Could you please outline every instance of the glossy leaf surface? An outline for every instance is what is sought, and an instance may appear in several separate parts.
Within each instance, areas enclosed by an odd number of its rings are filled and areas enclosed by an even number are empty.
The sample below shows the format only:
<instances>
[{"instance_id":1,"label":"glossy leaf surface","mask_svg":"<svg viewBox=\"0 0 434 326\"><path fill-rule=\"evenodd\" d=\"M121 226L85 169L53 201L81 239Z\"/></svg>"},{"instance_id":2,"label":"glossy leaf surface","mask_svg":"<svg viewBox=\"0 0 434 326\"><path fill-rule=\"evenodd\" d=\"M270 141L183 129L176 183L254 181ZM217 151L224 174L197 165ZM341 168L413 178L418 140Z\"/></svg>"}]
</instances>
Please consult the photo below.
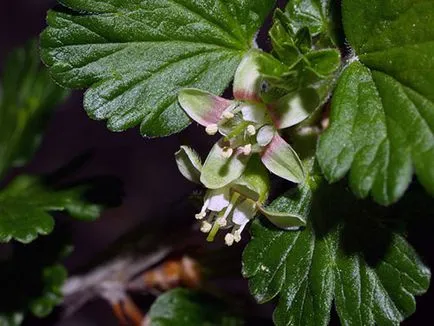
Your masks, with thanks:
<instances>
[{"instance_id":1,"label":"glossy leaf surface","mask_svg":"<svg viewBox=\"0 0 434 326\"><path fill-rule=\"evenodd\" d=\"M226 1L200 0L172 0L122 1L62 0L61 3L73 11L51 11L48 15L48 27L41 36L42 57L57 82L69 88L82 88L89 87L84 100L85 109L93 119L108 120L108 127L114 131L121 131L140 124L142 134L148 136L164 136L180 131L189 124L189 119L177 103L176 96L180 88L193 87L209 91L215 94L223 92L231 80L244 53L252 47L256 33L274 3L272 0Z\"/></svg>"},{"instance_id":2,"label":"glossy leaf surface","mask_svg":"<svg viewBox=\"0 0 434 326\"><path fill-rule=\"evenodd\" d=\"M259 303L264 303L278 296L278 304L274 314L275 325L328 325L333 301L343 325L397 325L415 311L415 296L424 293L428 288L430 280L430 271L421 261L413 249L399 233L394 231L390 226L383 225L384 221L391 220L404 212L413 217L419 208L400 206L393 210L386 210L382 207L371 203L356 200L352 194L340 184L329 186L325 182L319 185L315 182L310 195L298 199L288 195L282 197L272 204L278 211L287 210L293 213L295 207L301 215L308 214L308 225L304 231L283 231L273 226L264 219L253 222L252 231L252 239L244 252L243 273L249 280L251 292Z\"/></svg>"},{"instance_id":3,"label":"glossy leaf surface","mask_svg":"<svg viewBox=\"0 0 434 326\"><path fill-rule=\"evenodd\" d=\"M358 196L363 198L371 194L377 202L386 205L396 202L405 192L415 172L419 180L430 193L434 194L434 97L434 2L394 1L373 0L369 1L343 1L343 19L346 35L357 56L340 78L332 103L331 126L319 143L318 159L328 180L334 182L342 178L350 171L350 186Z\"/></svg>"}]
</instances>

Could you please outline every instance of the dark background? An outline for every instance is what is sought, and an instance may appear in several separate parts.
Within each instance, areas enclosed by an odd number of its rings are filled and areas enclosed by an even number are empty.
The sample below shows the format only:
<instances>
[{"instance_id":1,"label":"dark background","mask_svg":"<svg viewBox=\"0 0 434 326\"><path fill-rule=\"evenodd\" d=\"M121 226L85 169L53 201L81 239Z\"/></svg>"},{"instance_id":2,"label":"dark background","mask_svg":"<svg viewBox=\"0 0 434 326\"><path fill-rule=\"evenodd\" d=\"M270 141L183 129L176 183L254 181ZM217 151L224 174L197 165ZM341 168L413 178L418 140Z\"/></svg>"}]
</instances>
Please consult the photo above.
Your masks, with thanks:
<instances>
[{"instance_id":1,"label":"dark background","mask_svg":"<svg viewBox=\"0 0 434 326\"><path fill-rule=\"evenodd\" d=\"M137 128L123 133L113 133L107 130L104 122L94 121L88 118L82 106L82 92L76 91L64 104L57 109L50 122L41 147L32 161L24 170L29 173L42 174L49 173L66 164L78 155L91 151L92 157L75 177L78 179L92 177L96 175L110 175L118 177L123 183L125 195L121 206L104 212L100 219L94 223L74 222L71 227L75 250L71 257L67 259L66 264L72 271L84 264L124 233L146 220L159 215L166 211L170 216L170 204L188 195L194 187L178 172L173 155L179 148L181 139L190 138L197 139L194 135L201 130L193 126L183 134L174 137L150 140L142 138ZM27 41L38 36L45 26L45 18L47 10L55 5L55 1L45 0L1 0L0 5L0 67L9 52L16 47L20 47ZM102 303L92 305L68 323L61 325L101 325L108 326L112 324L110 308Z\"/></svg>"},{"instance_id":2,"label":"dark background","mask_svg":"<svg viewBox=\"0 0 434 326\"><path fill-rule=\"evenodd\" d=\"M107 210L96 223L74 222L71 227L75 251L66 263L72 271L87 262L121 235L147 219L165 212L170 216L170 205L177 200L188 195L194 187L182 178L176 167L173 155L180 145L182 139L193 139L195 146L205 148L211 144L206 138L194 136L204 133L199 128L192 126L180 135L159 139L142 139L137 128L120 134L107 131L104 122L91 121L86 115L82 107L82 92L76 91L56 112L50 122L41 147L25 171L38 174L52 172L81 153L92 151L92 157L76 177L83 178L104 174L118 177L124 184L125 195L121 207ZM47 0L1 0L0 5L0 71L6 55L14 48L21 46L28 40L37 36L45 26L46 11L55 5L55 1ZM73 318L65 321L57 325L116 325L107 306L100 302L88 306ZM426 224L413 226L410 241L430 266L434 266L433 254L431 249L433 238L433 225L431 220ZM418 297L417 313L406 321L404 325L425 325L425 320L430 320L434 293L430 290L425 296ZM46 326L52 322L45 321Z\"/></svg>"}]
</instances>

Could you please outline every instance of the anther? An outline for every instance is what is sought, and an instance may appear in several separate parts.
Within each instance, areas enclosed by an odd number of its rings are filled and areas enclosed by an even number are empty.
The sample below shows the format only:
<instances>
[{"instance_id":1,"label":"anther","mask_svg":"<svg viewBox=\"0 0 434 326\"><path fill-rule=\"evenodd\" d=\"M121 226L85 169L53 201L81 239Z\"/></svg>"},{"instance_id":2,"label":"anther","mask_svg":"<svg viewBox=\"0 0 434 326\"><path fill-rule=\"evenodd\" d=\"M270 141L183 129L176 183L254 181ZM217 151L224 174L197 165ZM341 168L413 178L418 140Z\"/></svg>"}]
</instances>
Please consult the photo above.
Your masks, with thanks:
<instances>
[{"instance_id":1,"label":"anther","mask_svg":"<svg viewBox=\"0 0 434 326\"><path fill-rule=\"evenodd\" d=\"M212 224L208 223L209 222L203 221L201 226L200 231L204 233L208 233L210 232L212 228Z\"/></svg>"},{"instance_id":2,"label":"anther","mask_svg":"<svg viewBox=\"0 0 434 326\"><path fill-rule=\"evenodd\" d=\"M227 246L231 246L233 245L235 240L234 236L230 233L226 234L225 238L225 242Z\"/></svg>"},{"instance_id":3,"label":"anther","mask_svg":"<svg viewBox=\"0 0 434 326\"><path fill-rule=\"evenodd\" d=\"M232 112L228 111L227 111L222 114L222 118L229 120L234 118L234 114Z\"/></svg>"},{"instance_id":4,"label":"anther","mask_svg":"<svg viewBox=\"0 0 434 326\"><path fill-rule=\"evenodd\" d=\"M219 226L221 227L225 227L227 225L227 221L225 217L221 217L223 218L218 218L216 221Z\"/></svg>"},{"instance_id":5,"label":"anther","mask_svg":"<svg viewBox=\"0 0 434 326\"><path fill-rule=\"evenodd\" d=\"M252 145L250 144L248 144L244 146L243 149L243 154L247 156L251 154L252 152Z\"/></svg>"},{"instance_id":6,"label":"anther","mask_svg":"<svg viewBox=\"0 0 434 326\"><path fill-rule=\"evenodd\" d=\"M222 152L221 155L224 158L230 158L233 154L233 149L229 147L225 147Z\"/></svg>"},{"instance_id":7,"label":"anther","mask_svg":"<svg viewBox=\"0 0 434 326\"><path fill-rule=\"evenodd\" d=\"M196 213L195 217L197 220L201 220L206 217L206 212L201 212L197 214Z\"/></svg>"},{"instance_id":8,"label":"anther","mask_svg":"<svg viewBox=\"0 0 434 326\"><path fill-rule=\"evenodd\" d=\"M255 127L252 125L248 125L247 129L245 130L247 130L247 134L250 136L254 136L256 133L257 132Z\"/></svg>"},{"instance_id":9,"label":"anther","mask_svg":"<svg viewBox=\"0 0 434 326\"><path fill-rule=\"evenodd\" d=\"M216 133L217 135L218 129L218 125L216 124L212 124L206 127L206 133L211 136L215 135Z\"/></svg>"}]
</instances>

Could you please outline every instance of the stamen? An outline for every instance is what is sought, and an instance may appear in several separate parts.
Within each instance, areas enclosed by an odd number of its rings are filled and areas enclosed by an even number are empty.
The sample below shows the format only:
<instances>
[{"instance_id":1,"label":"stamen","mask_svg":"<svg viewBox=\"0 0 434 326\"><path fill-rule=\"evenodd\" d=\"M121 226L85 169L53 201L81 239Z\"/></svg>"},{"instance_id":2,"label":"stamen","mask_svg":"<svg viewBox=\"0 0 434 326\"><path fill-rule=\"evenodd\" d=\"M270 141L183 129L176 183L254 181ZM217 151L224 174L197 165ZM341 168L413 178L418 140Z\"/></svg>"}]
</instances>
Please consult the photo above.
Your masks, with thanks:
<instances>
[{"instance_id":1,"label":"stamen","mask_svg":"<svg viewBox=\"0 0 434 326\"><path fill-rule=\"evenodd\" d=\"M243 154L247 156L251 154L252 152L252 145L250 144L248 144L244 146L243 149Z\"/></svg>"},{"instance_id":2,"label":"stamen","mask_svg":"<svg viewBox=\"0 0 434 326\"><path fill-rule=\"evenodd\" d=\"M216 222L219 226L224 227L227 225L227 219L229 215L232 211L237 201L240 196L238 193L234 193L228 206L225 211L224 215L222 217L218 218Z\"/></svg>"},{"instance_id":3,"label":"stamen","mask_svg":"<svg viewBox=\"0 0 434 326\"><path fill-rule=\"evenodd\" d=\"M200 231L204 233L208 233L210 232L212 228L212 224L205 221L203 221L201 226Z\"/></svg>"},{"instance_id":4,"label":"stamen","mask_svg":"<svg viewBox=\"0 0 434 326\"><path fill-rule=\"evenodd\" d=\"M216 135L218 131L218 125L216 124L212 124L206 127L206 133L211 136Z\"/></svg>"},{"instance_id":5,"label":"stamen","mask_svg":"<svg viewBox=\"0 0 434 326\"><path fill-rule=\"evenodd\" d=\"M238 230L234 232L234 239L236 243L237 241L237 243L241 241L241 232L242 231Z\"/></svg>"},{"instance_id":6,"label":"stamen","mask_svg":"<svg viewBox=\"0 0 434 326\"><path fill-rule=\"evenodd\" d=\"M201 212L197 214L196 213L195 217L197 220L201 220L205 218L206 216L206 212Z\"/></svg>"},{"instance_id":7,"label":"stamen","mask_svg":"<svg viewBox=\"0 0 434 326\"><path fill-rule=\"evenodd\" d=\"M255 127L252 125L248 125L247 129L245 130L247 130L247 134L250 136L254 136L256 133L257 132Z\"/></svg>"},{"instance_id":8,"label":"stamen","mask_svg":"<svg viewBox=\"0 0 434 326\"><path fill-rule=\"evenodd\" d=\"M227 246L231 246L233 245L235 240L234 235L230 234L232 233L227 233L229 234L226 234L225 238L225 242Z\"/></svg>"},{"instance_id":9,"label":"stamen","mask_svg":"<svg viewBox=\"0 0 434 326\"><path fill-rule=\"evenodd\" d=\"M221 155L222 157L228 159L226 158L230 158L233 154L233 149L229 147L225 147L222 152Z\"/></svg>"},{"instance_id":10,"label":"stamen","mask_svg":"<svg viewBox=\"0 0 434 326\"><path fill-rule=\"evenodd\" d=\"M234 114L232 112L228 111L227 111L223 113L221 118L224 119L225 119L229 120L234 118Z\"/></svg>"},{"instance_id":11,"label":"stamen","mask_svg":"<svg viewBox=\"0 0 434 326\"><path fill-rule=\"evenodd\" d=\"M248 224L246 223L242 225L235 231L233 231L235 243L236 241L237 243L241 241L241 236L242 232L246 226Z\"/></svg>"},{"instance_id":12,"label":"stamen","mask_svg":"<svg viewBox=\"0 0 434 326\"><path fill-rule=\"evenodd\" d=\"M195 218L199 220L201 220L206 217L207 213L207 209L209 205L210 201L210 199L206 199L203 206L202 207L201 212L195 215Z\"/></svg>"},{"instance_id":13,"label":"stamen","mask_svg":"<svg viewBox=\"0 0 434 326\"><path fill-rule=\"evenodd\" d=\"M227 221L225 217L220 217L222 218L218 218L216 221L220 227L225 227L227 225Z\"/></svg>"}]
</instances>

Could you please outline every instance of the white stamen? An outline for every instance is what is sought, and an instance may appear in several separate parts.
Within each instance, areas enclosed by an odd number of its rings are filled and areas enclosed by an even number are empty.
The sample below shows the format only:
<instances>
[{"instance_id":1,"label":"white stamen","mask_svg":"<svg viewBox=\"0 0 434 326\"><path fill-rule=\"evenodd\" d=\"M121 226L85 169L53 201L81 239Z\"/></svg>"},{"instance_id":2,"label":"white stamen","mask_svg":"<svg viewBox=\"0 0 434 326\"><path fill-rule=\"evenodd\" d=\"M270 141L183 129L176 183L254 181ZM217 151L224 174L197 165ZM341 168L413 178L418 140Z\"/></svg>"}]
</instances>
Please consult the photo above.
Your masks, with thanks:
<instances>
[{"instance_id":1,"label":"white stamen","mask_svg":"<svg viewBox=\"0 0 434 326\"><path fill-rule=\"evenodd\" d=\"M222 115L222 119L226 119L229 120L234 118L234 114L232 112L228 111L224 112Z\"/></svg>"},{"instance_id":2,"label":"white stamen","mask_svg":"<svg viewBox=\"0 0 434 326\"><path fill-rule=\"evenodd\" d=\"M203 212L196 214L195 217L197 220L201 220L206 217L206 213L201 213Z\"/></svg>"},{"instance_id":3,"label":"white stamen","mask_svg":"<svg viewBox=\"0 0 434 326\"><path fill-rule=\"evenodd\" d=\"M254 136L256 133L256 128L252 125L248 125L247 129L246 130L248 135L250 136Z\"/></svg>"},{"instance_id":4,"label":"white stamen","mask_svg":"<svg viewBox=\"0 0 434 326\"><path fill-rule=\"evenodd\" d=\"M241 236L242 232L244 229L246 227L247 223L245 223L239 227L234 233L234 241L238 243L239 242L241 241Z\"/></svg>"},{"instance_id":5,"label":"white stamen","mask_svg":"<svg viewBox=\"0 0 434 326\"><path fill-rule=\"evenodd\" d=\"M207 213L207 211L210 201L210 199L206 199L200 213L196 214L195 217L196 219L201 220L206 217Z\"/></svg>"},{"instance_id":6,"label":"white stamen","mask_svg":"<svg viewBox=\"0 0 434 326\"><path fill-rule=\"evenodd\" d=\"M251 154L252 150L252 145L250 144L248 144L244 146L243 149L243 154L247 156Z\"/></svg>"},{"instance_id":7,"label":"white stamen","mask_svg":"<svg viewBox=\"0 0 434 326\"><path fill-rule=\"evenodd\" d=\"M223 218L218 218L216 222L217 222L217 224L221 227L225 227L227 225L227 221L225 217L221 217Z\"/></svg>"},{"instance_id":8,"label":"white stamen","mask_svg":"<svg viewBox=\"0 0 434 326\"><path fill-rule=\"evenodd\" d=\"M238 230L234 232L234 239L236 243L237 241L237 243L241 241L241 232L242 231Z\"/></svg>"},{"instance_id":9,"label":"white stamen","mask_svg":"<svg viewBox=\"0 0 434 326\"><path fill-rule=\"evenodd\" d=\"M216 124L212 124L206 127L206 133L211 136L215 135L216 133L217 135L218 129L218 125Z\"/></svg>"},{"instance_id":10,"label":"white stamen","mask_svg":"<svg viewBox=\"0 0 434 326\"><path fill-rule=\"evenodd\" d=\"M204 233L208 233L210 232L212 228L212 224L208 223L209 222L203 221L201 226L200 231Z\"/></svg>"},{"instance_id":11,"label":"white stamen","mask_svg":"<svg viewBox=\"0 0 434 326\"><path fill-rule=\"evenodd\" d=\"M233 154L233 149L229 147L225 147L222 152L221 155L224 158L230 158Z\"/></svg>"},{"instance_id":12,"label":"white stamen","mask_svg":"<svg viewBox=\"0 0 434 326\"><path fill-rule=\"evenodd\" d=\"M225 242L227 246L232 246L235 240L234 236L230 233L229 233L227 234L226 234L225 238Z\"/></svg>"}]
</instances>

